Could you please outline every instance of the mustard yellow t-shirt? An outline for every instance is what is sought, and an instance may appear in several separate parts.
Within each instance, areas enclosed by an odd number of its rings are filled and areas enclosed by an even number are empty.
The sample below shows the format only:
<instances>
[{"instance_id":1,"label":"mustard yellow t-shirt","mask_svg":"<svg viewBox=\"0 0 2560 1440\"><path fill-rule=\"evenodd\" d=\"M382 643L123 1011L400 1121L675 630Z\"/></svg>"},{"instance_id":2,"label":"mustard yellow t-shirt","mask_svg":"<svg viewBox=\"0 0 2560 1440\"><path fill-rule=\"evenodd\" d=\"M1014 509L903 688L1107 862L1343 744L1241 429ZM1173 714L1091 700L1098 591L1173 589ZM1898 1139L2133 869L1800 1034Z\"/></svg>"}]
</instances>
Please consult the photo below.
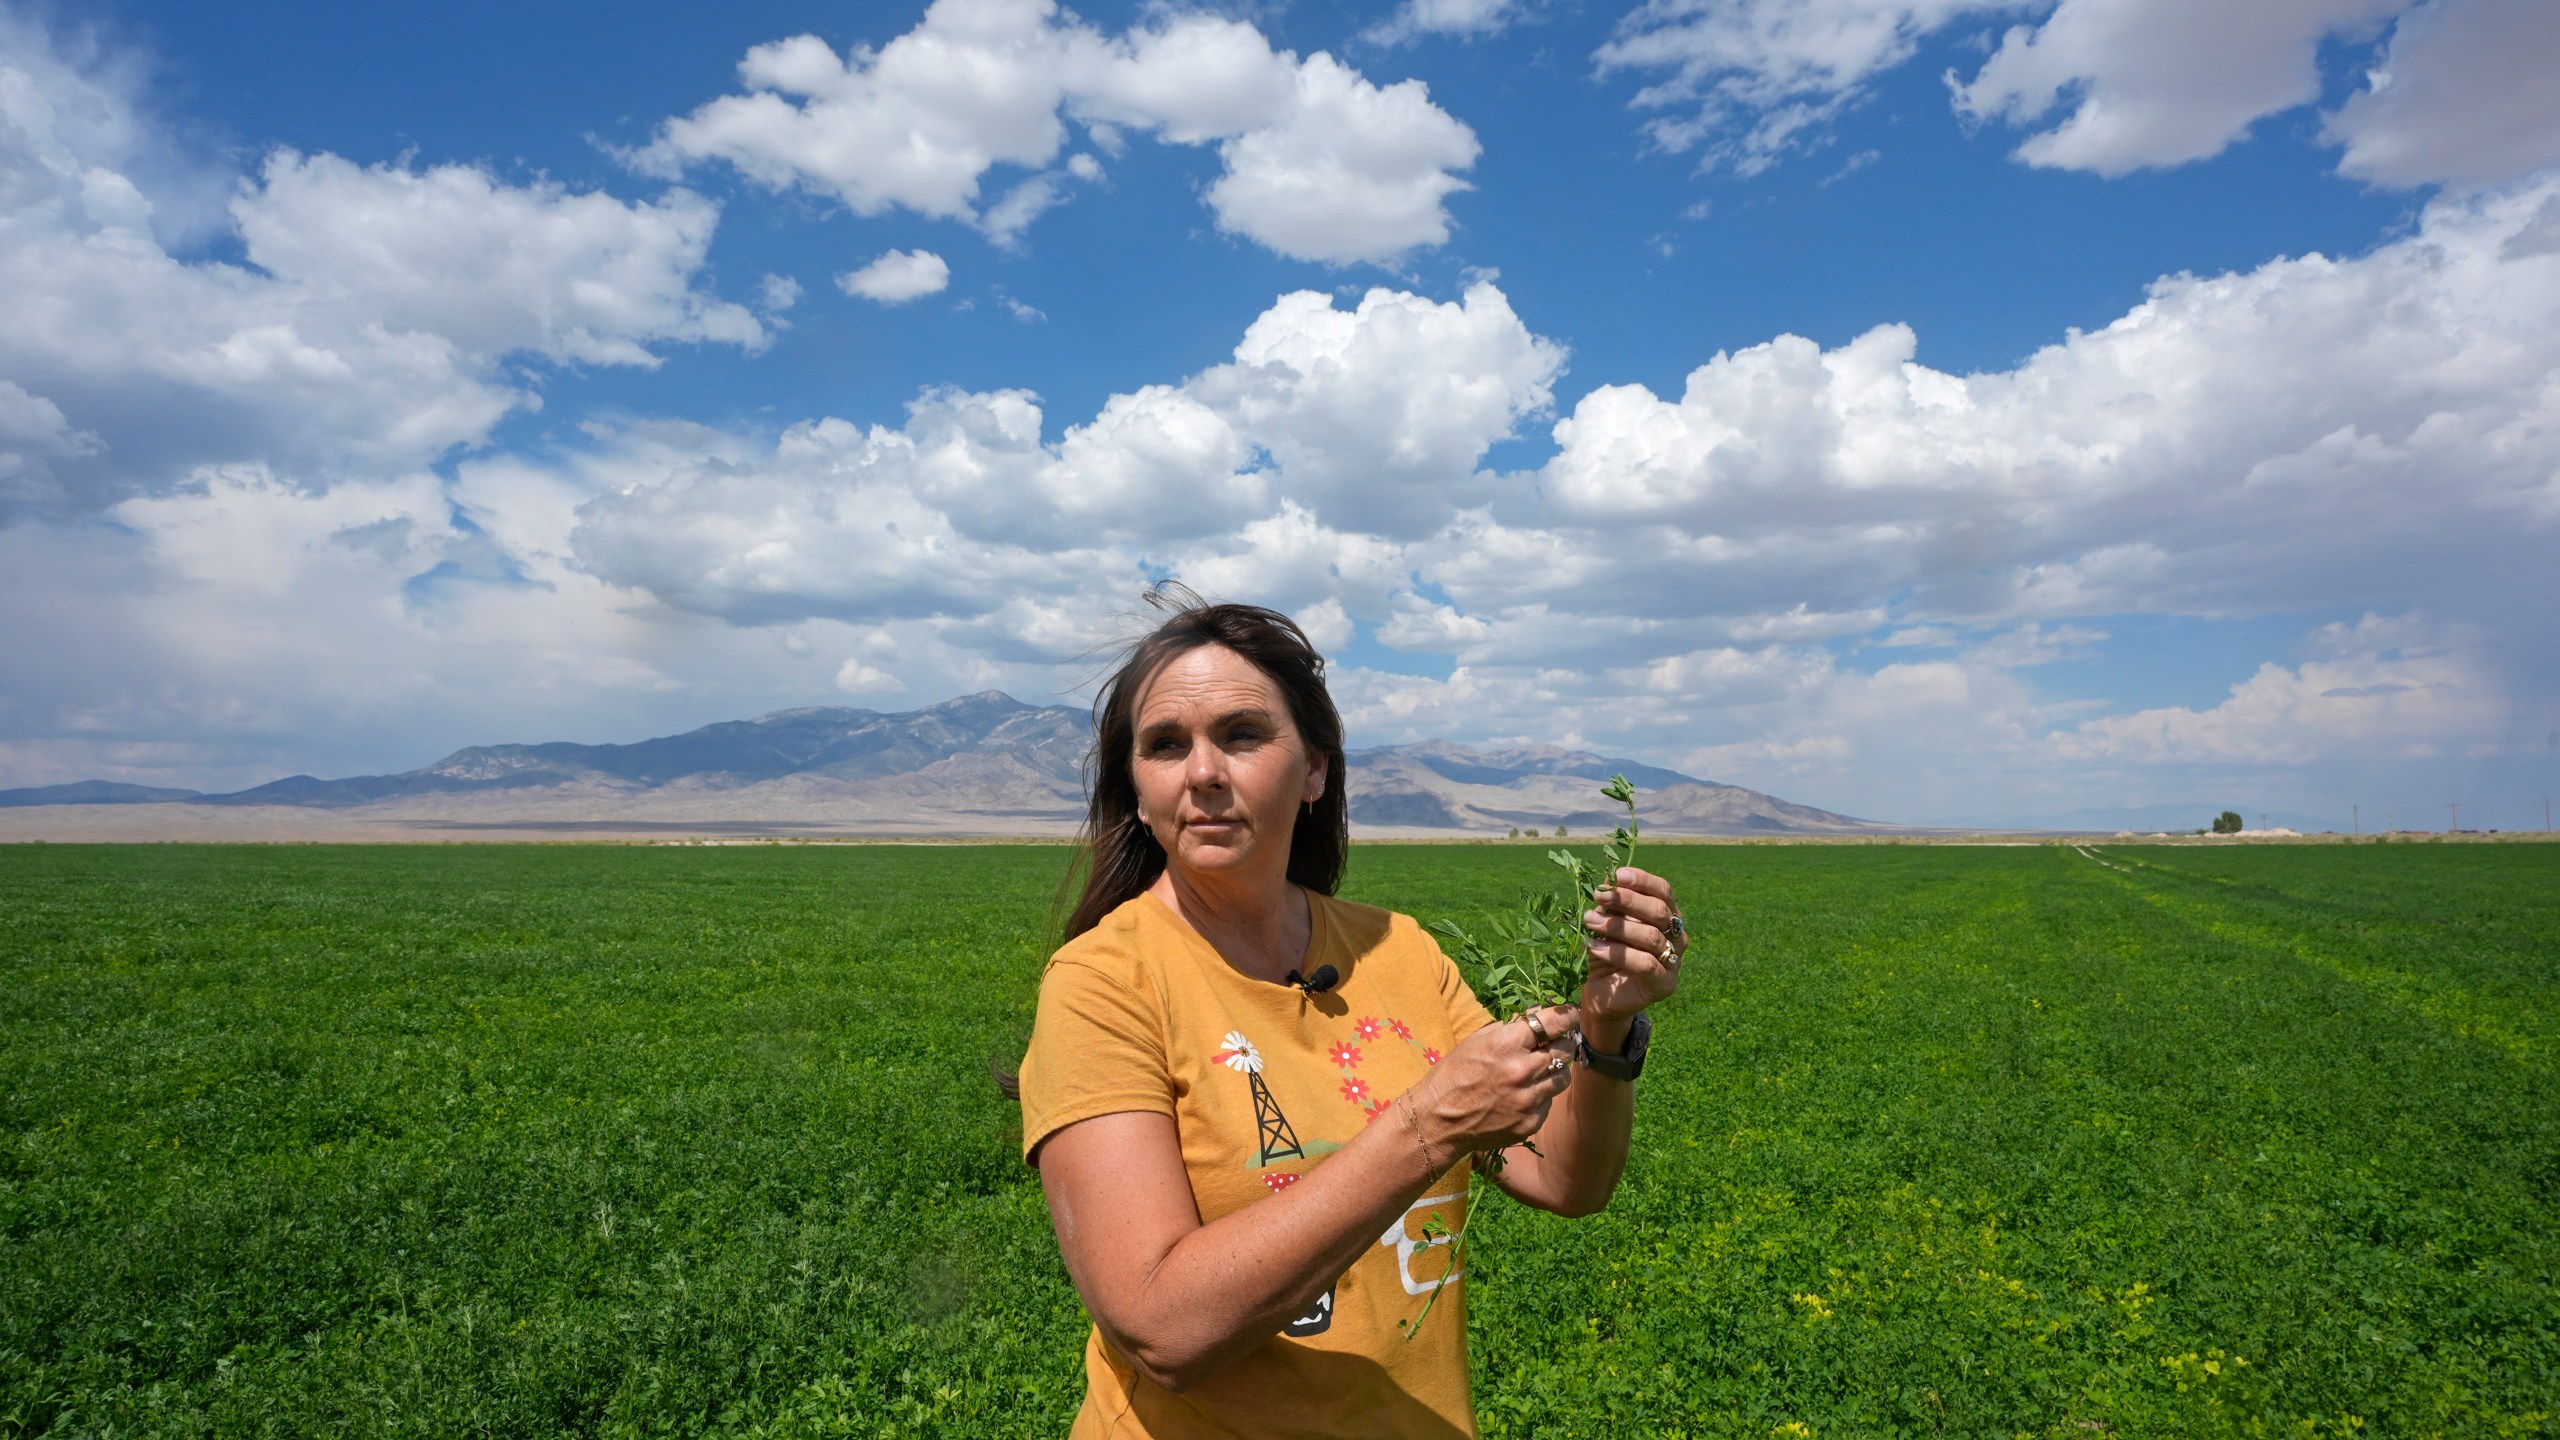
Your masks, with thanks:
<instances>
[{"instance_id":1,"label":"mustard yellow t-shirt","mask_svg":"<svg viewBox=\"0 0 2560 1440\"><path fill-rule=\"evenodd\" d=\"M1433 941L1408 917L1310 894L1312 933L1303 973L1334 965L1340 983L1319 996L1239 974L1157 897L1141 894L1056 952L1043 977L1034 1034L1020 1073L1026 1158L1061 1127L1099 1115L1143 1110L1172 1116L1204 1224L1277 1195L1373 1121L1401 1124L1388 1105L1489 1016ZM1178 1395L1144 1378L1094 1330L1087 1340L1088 1395L1072 1432L1080 1440L1108 1437L1264 1437L1473 1435L1463 1276L1447 1274L1448 1242L1423 1230L1435 1213L1448 1233L1464 1225L1468 1162L1447 1171L1303 1316L1229 1368ZM1400 1331L1442 1282L1450 1286L1411 1341Z\"/></svg>"}]
</instances>

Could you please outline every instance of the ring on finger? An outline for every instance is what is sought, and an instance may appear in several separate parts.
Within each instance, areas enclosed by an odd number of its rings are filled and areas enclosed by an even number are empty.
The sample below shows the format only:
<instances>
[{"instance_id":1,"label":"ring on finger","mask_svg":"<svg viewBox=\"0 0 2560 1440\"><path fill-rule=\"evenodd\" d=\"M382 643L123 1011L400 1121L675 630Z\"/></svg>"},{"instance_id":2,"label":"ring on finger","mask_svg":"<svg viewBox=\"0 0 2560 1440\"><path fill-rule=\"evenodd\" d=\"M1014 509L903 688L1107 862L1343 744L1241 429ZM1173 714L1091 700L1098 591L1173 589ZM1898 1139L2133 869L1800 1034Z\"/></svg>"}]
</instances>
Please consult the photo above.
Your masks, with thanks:
<instances>
[{"instance_id":1,"label":"ring on finger","mask_svg":"<svg viewBox=\"0 0 2560 1440\"><path fill-rule=\"evenodd\" d=\"M1561 1074L1568 1068L1570 1063L1567 1058L1560 1055L1552 1057L1546 1069L1552 1074Z\"/></svg>"},{"instance_id":2,"label":"ring on finger","mask_svg":"<svg viewBox=\"0 0 2560 1440\"><path fill-rule=\"evenodd\" d=\"M1523 1016L1533 1038L1533 1048L1542 1049L1551 1044L1552 1038L1545 1028L1542 1018L1536 1011L1530 1010Z\"/></svg>"}]
</instances>

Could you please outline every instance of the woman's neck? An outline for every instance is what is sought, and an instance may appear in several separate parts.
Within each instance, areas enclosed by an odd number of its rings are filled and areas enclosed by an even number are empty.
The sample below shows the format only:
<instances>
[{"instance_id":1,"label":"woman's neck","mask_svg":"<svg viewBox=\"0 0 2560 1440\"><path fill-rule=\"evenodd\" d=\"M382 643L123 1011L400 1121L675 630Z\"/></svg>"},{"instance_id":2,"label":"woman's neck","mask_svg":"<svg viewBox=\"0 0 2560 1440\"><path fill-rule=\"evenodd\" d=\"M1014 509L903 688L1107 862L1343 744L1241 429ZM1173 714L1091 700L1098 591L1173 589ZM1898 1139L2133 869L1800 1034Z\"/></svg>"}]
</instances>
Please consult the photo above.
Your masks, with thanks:
<instances>
[{"instance_id":1,"label":"woman's neck","mask_svg":"<svg viewBox=\"0 0 2560 1440\"><path fill-rule=\"evenodd\" d=\"M1279 984L1303 963L1312 935L1311 905L1304 892L1281 876L1246 884L1221 884L1167 867L1151 887L1151 892L1205 940L1236 970L1251 978Z\"/></svg>"}]
</instances>

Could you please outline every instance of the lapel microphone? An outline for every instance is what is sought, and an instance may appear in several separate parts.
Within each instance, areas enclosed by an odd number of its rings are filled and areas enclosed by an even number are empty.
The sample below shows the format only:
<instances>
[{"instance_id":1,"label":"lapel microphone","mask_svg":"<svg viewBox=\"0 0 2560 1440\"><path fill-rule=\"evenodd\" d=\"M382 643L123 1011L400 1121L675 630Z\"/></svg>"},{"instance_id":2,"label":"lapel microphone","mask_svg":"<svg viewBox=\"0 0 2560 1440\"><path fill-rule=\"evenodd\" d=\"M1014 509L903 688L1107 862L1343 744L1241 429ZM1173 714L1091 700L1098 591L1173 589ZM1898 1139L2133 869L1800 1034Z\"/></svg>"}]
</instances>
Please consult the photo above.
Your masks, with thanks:
<instances>
[{"instance_id":1,"label":"lapel microphone","mask_svg":"<svg viewBox=\"0 0 2560 1440\"><path fill-rule=\"evenodd\" d=\"M1339 982L1340 976L1335 966L1327 964L1318 968L1313 975L1304 977L1294 968L1288 973L1285 982L1298 988L1309 997L1331 990Z\"/></svg>"}]
</instances>

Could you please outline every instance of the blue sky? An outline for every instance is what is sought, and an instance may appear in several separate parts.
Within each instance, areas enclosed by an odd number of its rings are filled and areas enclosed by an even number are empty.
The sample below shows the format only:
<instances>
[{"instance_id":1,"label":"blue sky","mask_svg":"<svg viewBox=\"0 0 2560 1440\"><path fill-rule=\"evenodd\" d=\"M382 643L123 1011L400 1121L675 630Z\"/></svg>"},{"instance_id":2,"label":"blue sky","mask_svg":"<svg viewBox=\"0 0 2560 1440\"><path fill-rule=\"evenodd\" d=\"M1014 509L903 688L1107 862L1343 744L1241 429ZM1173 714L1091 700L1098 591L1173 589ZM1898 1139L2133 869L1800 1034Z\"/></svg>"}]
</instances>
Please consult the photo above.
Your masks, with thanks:
<instances>
[{"instance_id":1,"label":"blue sky","mask_svg":"<svg viewBox=\"0 0 2560 1440\"><path fill-rule=\"evenodd\" d=\"M1915 821L2018 821L2100 807L2208 803L2321 817L2402 812L2525 828L2560 781L2560 634L2549 598L2560 459L2560 12L2531 0L2282 0L2212 12L2150 0L1902 0L1047 6L1032 0L946 0L934 7L93 6L0 10L0 287L25 298L0 333L0 787L94 776L204 787L418 765L464 743L634 737L796 704L905 708L981 687L1069 699L1151 574L1291 609L1335 655L1354 738L1578 743L1852 812Z\"/></svg>"}]
</instances>

